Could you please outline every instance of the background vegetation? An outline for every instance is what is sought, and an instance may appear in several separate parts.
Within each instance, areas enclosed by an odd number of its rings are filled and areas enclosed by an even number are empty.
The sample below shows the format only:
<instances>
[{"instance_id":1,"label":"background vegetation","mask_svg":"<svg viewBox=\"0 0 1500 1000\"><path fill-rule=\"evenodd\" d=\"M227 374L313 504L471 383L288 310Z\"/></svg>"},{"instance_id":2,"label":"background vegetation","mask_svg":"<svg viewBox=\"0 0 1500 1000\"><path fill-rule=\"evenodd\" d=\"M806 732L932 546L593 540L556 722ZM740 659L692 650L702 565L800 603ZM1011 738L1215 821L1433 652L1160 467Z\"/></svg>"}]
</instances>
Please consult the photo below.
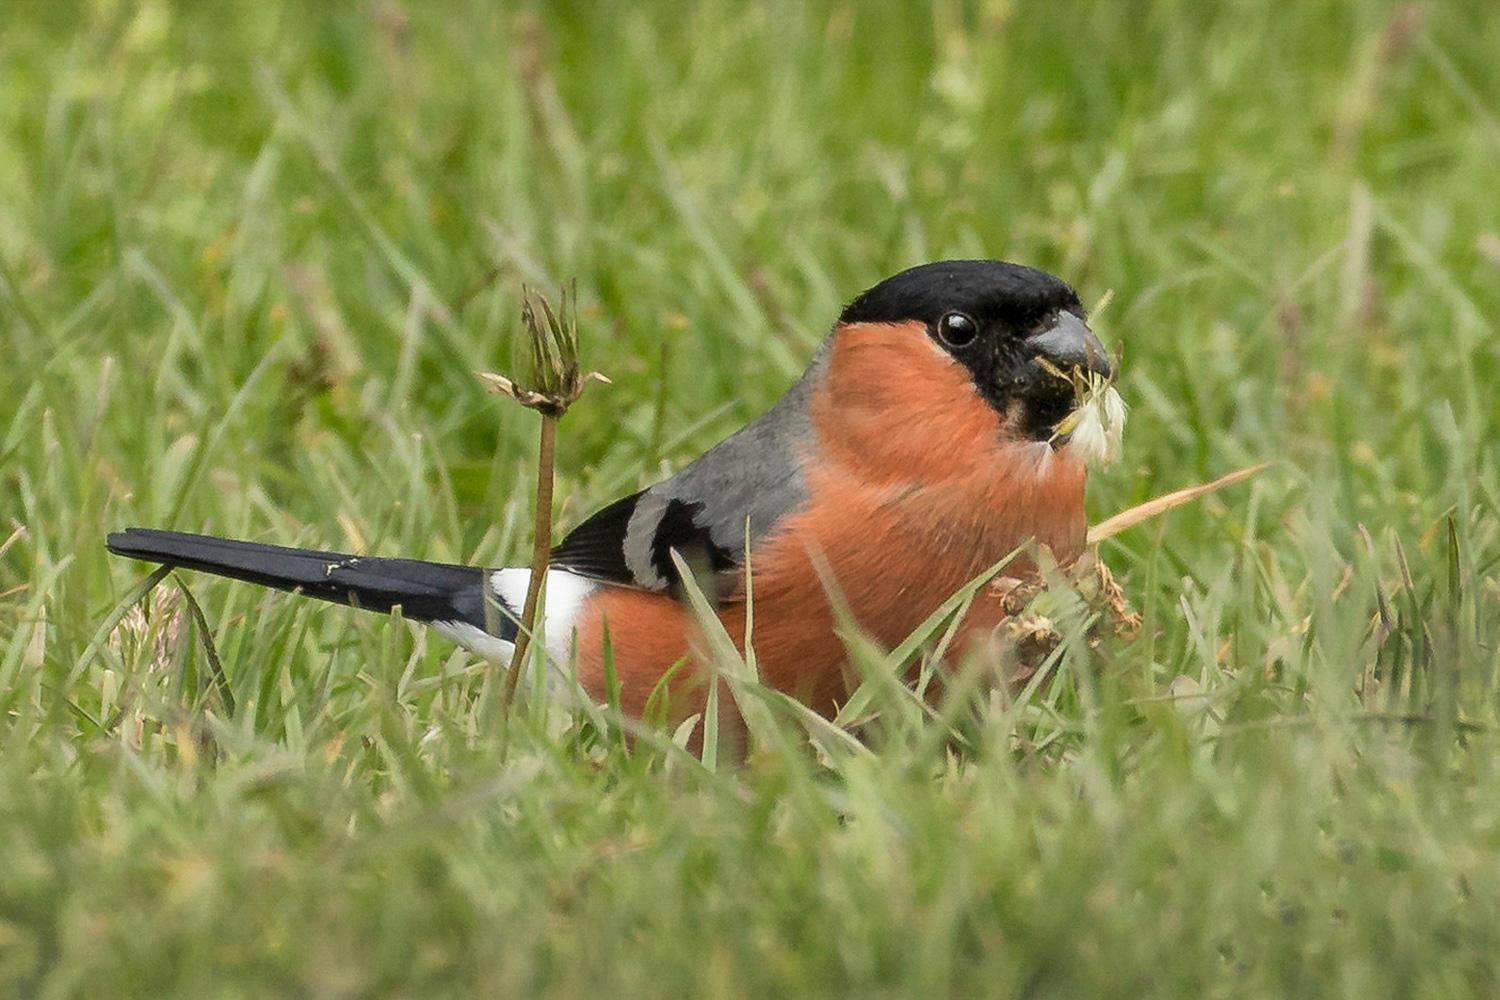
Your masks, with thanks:
<instances>
[{"instance_id":1,"label":"background vegetation","mask_svg":"<svg viewBox=\"0 0 1500 1000\"><path fill-rule=\"evenodd\" d=\"M1491 996L1500 990L1500 536L1500 346L1500 23L1489 2L901 3L192 4L8 0L0 18L0 992L24 996L858 995ZM490 671L419 627L198 577L172 579L127 612L142 567L106 557L104 533L132 523L391 555L493 564L523 560L535 418L485 396L470 370L510 367L521 285L578 276L588 361L616 380L591 392L562 426L559 515L564 524L674 468L763 409L790 383L845 299L901 266L959 254L1001 256L1053 269L1078 286L1106 340L1126 343L1127 456L1091 481L1094 518L1260 459L1276 463L1253 483L1135 529L1102 548L1146 624L1137 640L1064 644L1056 684L1018 702L986 700L954 736L891 697L869 748L800 749L796 722L743 768L712 771L533 702L501 740ZM195 599L224 673L207 656Z\"/></svg>"}]
</instances>

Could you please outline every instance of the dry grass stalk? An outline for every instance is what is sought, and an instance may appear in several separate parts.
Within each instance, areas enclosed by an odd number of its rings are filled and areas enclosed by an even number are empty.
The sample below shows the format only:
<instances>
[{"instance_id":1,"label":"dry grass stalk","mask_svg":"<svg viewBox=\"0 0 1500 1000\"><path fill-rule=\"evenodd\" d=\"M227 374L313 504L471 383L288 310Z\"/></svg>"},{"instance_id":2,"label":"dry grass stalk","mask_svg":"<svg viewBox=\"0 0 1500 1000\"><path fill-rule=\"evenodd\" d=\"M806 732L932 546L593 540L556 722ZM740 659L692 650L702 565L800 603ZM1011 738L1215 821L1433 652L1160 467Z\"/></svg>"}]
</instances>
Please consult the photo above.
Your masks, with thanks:
<instances>
[{"instance_id":1,"label":"dry grass stalk","mask_svg":"<svg viewBox=\"0 0 1500 1000\"><path fill-rule=\"evenodd\" d=\"M495 373L476 373L492 392L507 395L526 408L536 410L541 416L531 572L509 671L502 693L502 704L507 712L513 703L521 672L540 611L541 592L552 548L552 512L555 475L556 425L572 404L577 401L590 381L610 382L600 372L584 372L580 362L576 315L576 281L562 287L559 307L555 310L544 295L523 287L522 318L530 363L525 384ZM487 602L487 614L499 611L492 596Z\"/></svg>"},{"instance_id":2,"label":"dry grass stalk","mask_svg":"<svg viewBox=\"0 0 1500 1000\"><path fill-rule=\"evenodd\" d=\"M1260 463L1228 474L1209 483L1182 489L1157 497L1115 515L1091 527L1088 533L1088 544L1095 544L1177 507L1184 505L1223 488L1253 477L1271 463Z\"/></svg>"}]
</instances>

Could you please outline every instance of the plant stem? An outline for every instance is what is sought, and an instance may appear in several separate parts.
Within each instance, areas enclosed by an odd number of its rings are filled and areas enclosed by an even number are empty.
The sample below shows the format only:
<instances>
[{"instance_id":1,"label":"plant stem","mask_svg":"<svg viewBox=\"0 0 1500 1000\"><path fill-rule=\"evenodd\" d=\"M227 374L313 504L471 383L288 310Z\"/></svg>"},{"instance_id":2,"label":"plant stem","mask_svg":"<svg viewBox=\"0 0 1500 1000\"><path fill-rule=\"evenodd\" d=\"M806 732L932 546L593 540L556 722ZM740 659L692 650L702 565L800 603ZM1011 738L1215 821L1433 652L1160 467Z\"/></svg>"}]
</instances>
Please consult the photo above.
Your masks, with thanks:
<instances>
[{"instance_id":1,"label":"plant stem","mask_svg":"<svg viewBox=\"0 0 1500 1000\"><path fill-rule=\"evenodd\" d=\"M511 708L539 611L541 589L550 559L554 471L554 459L557 418L542 413L540 433L532 559L527 592L510 668L502 694L502 703L507 715Z\"/></svg>"}]
</instances>

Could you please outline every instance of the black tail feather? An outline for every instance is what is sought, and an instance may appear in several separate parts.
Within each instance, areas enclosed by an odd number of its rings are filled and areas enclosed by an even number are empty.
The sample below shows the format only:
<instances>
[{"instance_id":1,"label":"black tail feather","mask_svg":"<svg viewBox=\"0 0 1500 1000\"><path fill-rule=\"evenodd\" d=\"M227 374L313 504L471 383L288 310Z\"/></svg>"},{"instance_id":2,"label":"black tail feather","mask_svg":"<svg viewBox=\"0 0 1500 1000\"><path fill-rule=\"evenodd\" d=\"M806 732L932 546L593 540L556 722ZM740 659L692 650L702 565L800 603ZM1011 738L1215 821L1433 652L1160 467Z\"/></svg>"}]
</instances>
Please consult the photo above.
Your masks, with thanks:
<instances>
[{"instance_id":1,"label":"black tail feather","mask_svg":"<svg viewBox=\"0 0 1500 1000\"><path fill-rule=\"evenodd\" d=\"M300 549L163 530L132 528L108 535L107 548L116 555L210 573L286 591L294 591L332 602L386 613L399 604L405 616L418 621L462 621L484 629L483 569L405 559L364 557Z\"/></svg>"}]
</instances>

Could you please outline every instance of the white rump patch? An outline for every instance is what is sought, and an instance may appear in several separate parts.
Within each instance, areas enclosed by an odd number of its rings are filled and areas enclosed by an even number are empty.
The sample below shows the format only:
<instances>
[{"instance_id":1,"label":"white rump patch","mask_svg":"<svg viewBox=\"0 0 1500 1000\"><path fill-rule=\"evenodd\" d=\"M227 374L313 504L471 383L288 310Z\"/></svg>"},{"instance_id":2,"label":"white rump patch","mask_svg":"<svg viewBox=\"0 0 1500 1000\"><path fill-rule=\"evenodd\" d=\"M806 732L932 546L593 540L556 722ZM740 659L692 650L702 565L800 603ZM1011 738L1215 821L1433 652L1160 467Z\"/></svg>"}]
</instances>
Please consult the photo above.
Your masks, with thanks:
<instances>
[{"instance_id":1,"label":"white rump patch","mask_svg":"<svg viewBox=\"0 0 1500 1000\"><path fill-rule=\"evenodd\" d=\"M546 650L555 667L565 673L572 656L573 638L578 616L587 597L601 587L598 583L564 570L549 569L546 582L544 616L541 625ZM514 643L489 634L468 622L435 621L430 623L440 634L488 661L507 666L514 652ZM519 617L525 601L531 571L527 568L509 568L493 571L490 584L501 601Z\"/></svg>"},{"instance_id":2,"label":"white rump patch","mask_svg":"<svg viewBox=\"0 0 1500 1000\"><path fill-rule=\"evenodd\" d=\"M545 592L545 610L542 626L546 649L555 661L565 665L571 657L574 629L586 598L600 588L598 583L565 570L548 569ZM524 605L530 574L529 568L508 568L495 571L490 582L499 598L519 616Z\"/></svg>"}]
</instances>

